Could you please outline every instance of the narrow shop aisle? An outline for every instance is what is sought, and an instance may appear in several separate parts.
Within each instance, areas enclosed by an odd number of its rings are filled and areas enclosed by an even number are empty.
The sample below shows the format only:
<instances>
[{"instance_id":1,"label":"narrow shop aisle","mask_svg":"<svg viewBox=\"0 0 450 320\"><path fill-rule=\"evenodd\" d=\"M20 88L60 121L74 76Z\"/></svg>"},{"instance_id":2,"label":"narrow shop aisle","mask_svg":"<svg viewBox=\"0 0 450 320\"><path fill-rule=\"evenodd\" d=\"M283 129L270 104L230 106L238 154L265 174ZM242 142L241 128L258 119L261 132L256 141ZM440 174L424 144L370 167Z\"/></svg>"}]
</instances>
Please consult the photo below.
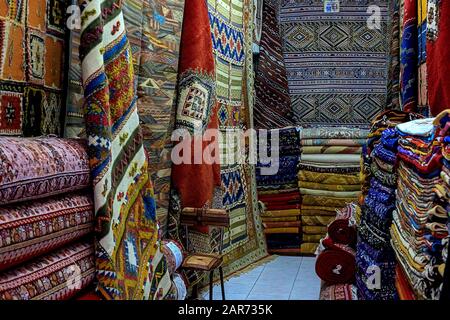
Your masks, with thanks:
<instances>
[{"instance_id":1,"label":"narrow shop aisle","mask_svg":"<svg viewBox=\"0 0 450 320\"><path fill-rule=\"evenodd\" d=\"M227 300L318 300L320 292L320 280L315 273L315 257L297 257L279 256L274 260L267 264L256 268L238 277L233 278L225 283L226 297ZM221 300L220 285L214 286L214 300ZM203 296L205 300L209 299L209 292L205 292Z\"/></svg>"}]
</instances>

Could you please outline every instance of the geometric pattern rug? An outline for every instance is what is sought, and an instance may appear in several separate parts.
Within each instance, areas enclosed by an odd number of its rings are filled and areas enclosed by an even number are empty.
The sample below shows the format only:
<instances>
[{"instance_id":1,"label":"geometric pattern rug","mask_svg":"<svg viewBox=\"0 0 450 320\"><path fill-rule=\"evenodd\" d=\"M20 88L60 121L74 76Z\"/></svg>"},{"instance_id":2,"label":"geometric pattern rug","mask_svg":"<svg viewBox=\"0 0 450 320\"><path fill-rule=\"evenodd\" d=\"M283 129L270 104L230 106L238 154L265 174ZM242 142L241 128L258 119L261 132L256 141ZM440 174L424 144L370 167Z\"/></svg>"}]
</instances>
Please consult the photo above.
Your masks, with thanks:
<instances>
[{"instance_id":1,"label":"geometric pattern rug","mask_svg":"<svg viewBox=\"0 0 450 320\"><path fill-rule=\"evenodd\" d=\"M125 0L122 7L129 41L131 46L138 93L137 105L144 138L144 145L149 155L149 172L154 185L157 208L157 218L162 228L161 233L165 234L166 223L169 203L171 161L170 160L171 145L168 141L173 130L175 90L177 79L179 49L184 6L184 0L167 1L163 0ZM71 34L69 66L69 80L65 121L65 137L70 138L85 137L85 125L83 111L83 89L81 83L81 68L78 54L80 42L80 35L78 30L73 30ZM77 0L71 2L76 4Z\"/></svg>"},{"instance_id":2,"label":"geometric pattern rug","mask_svg":"<svg viewBox=\"0 0 450 320\"><path fill-rule=\"evenodd\" d=\"M281 0L280 21L284 54L291 98L298 125L347 125L366 126L377 113L384 109L387 96L387 80L390 49L390 42L387 36L389 28L389 0L363 1L344 0L340 1L340 11L335 13L325 13L323 0L302 1L298 0ZM372 18L372 14L368 8L375 4L380 10L379 21Z\"/></svg>"},{"instance_id":3,"label":"geometric pattern rug","mask_svg":"<svg viewBox=\"0 0 450 320\"><path fill-rule=\"evenodd\" d=\"M216 72L217 99L219 106L219 128L222 133L245 128L253 127L254 78L252 48L253 26L253 8L251 0L207 0L208 4ZM221 169L223 196L222 201L222 207L229 212L231 220L231 227L224 237L224 270L225 276L230 276L251 265L260 261L268 255L257 203L255 172L253 166L246 164L225 164L221 157ZM227 154L232 147L226 143L222 146L221 154ZM211 244L214 245L214 237Z\"/></svg>"}]
</instances>

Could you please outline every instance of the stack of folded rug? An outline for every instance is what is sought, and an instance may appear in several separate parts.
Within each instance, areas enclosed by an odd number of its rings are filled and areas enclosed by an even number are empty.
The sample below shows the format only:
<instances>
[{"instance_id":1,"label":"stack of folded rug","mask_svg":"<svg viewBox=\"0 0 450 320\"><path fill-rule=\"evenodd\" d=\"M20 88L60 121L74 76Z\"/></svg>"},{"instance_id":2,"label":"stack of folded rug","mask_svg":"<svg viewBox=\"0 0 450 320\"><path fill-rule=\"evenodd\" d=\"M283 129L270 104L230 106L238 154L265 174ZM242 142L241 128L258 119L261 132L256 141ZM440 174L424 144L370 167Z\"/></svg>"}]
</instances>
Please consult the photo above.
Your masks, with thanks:
<instances>
[{"instance_id":1,"label":"stack of folded rug","mask_svg":"<svg viewBox=\"0 0 450 320\"><path fill-rule=\"evenodd\" d=\"M443 158L443 163L441 175L443 182L442 188L444 188L445 192L441 206L446 209L447 215L447 229L450 234L450 191L449 193L450 185L450 116L449 109L439 114L435 121L442 129L443 139L443 146L442 150ZM444 273L443 285L440 297L441 300L450 300L450 274L449 245L450 239L447 237L444 241L444 247L442 251L442 261L446 262ZM439 272L443 271L441 266Z\"/></svg>"},{"instance_id":2,"label":"stack of folded rug","mask_svg":"<svg viewBox=\"0 0 450 320\"><path fill-rule=\"evenodd\" d=\"M387 110L377 115L372 121L368 138L367 143L364 147L363 157L362 178L362 193L364 197L368 194L370 187L370 183L373 176L371 166L373 161L372 152L376 144L378 144L384 131L390 128L395 128L398 124L424 117L418 114L395 110ZM360 202L363 203L363 198Z\"/></svg>"},{"instance_id":3,"label":"stack of folded rug","mask_svg":"<svg viewBox=\"0 0 450 320\"><path fill-rule=\"evenodd\" d=\"M391 300L397 297L395 285L395 273L396 259L390 243L390 227L392 223L392 213L395 208L395 192L397 184L397 175L396 171L398 138L398 134L395 128L399 123L403 123L422 116L401 111L391 110L380 113L372 122L368 142L363 155L363 168L362 172L363 190L361 217L358 226L358 237L356 262L357 266L356 282L360 299L367 300ZM373 282L378 278L373 276L376 271L382 279L379 284Z\"/></svg>"},{"instance_id":4,"label":"stack of folded rug","mask_svg":"<svg viewBox=\"0 0 450 320\"><path fill-rule=\"evenodd\" d=\"M316 272L319 277L322 281L320 300L358 300L357 291L354 285L355 271L356 264L355 263L356 225L355 218L360 207L355 203L349 203L345 208L338 210L334 221L329 224L327 236L322 240L317 251Z\"/></svg>"},{"instance_id":5,"label":"stack of folded rug","mask_svg":"<svg viewBox=\"0 0 450 320\"><path fill-rule=\"evenodd\" d=\"M300 205L301 201L297 185L297 169L301 148L299 141L298 129L293 127L288 128L271 130L269 134L267 149L278 167L276 174L270 175L263 175L260 169L264 164L260 165L257 174L258 196L260 201L264 203L265 210L262 214L262 219L267 241L268 248L271 253L286 254L300 254L301 236Z\"/></svg>"},{"instance_id":6,"label":"stack of folded rug","mask_svg":"<svg viewBox=\"0 0 450 320\"><path fill-rule=\"evenodd\" d=\"M356 282L361 298L365 300L391 300L396 299L395 276L395 268L396 264L395 255L390 245L389 231L392 221L392 213L395 208L395 194L397 179L395 167L398 136L395 128L389 128L383 131L381 138L374 147L372 152L370 188L362 206L362 215L359 227L359 239L357 247L357 277ZM382 280L379 285L373 284L368 280L374 274L374 266L379 270Z\"/></svg>"},{"instance_id":7,"label":"stack of folded rug","mask_svg":"<svg viewBox=\"0 0 450 320\"><path fill-rule=\"evenodd\" d=\"M444 240L449 234L446 226L447 218L446 205L442 206L443 201L448 201L448 191L441 178L441 172L443 159L442 150L444 139L444 129L434 123L434 119L420 119L397 125L397 129L400 135L398 150L399 166L396 199L396 209L393 213L393 223L391 229L391 240L397 259L403 270L417 298L422 299L438 299L442 285L443 260L442 256Z\"/></svg>"},{"instance_id":8,"label":"stack of folded rug","mask_svg":"<svg viewBox=\"0 0 450 320\"><path fill-rule=\"evenodd\" d=\"M0 300L48 299L59 300L70 298L91 284L95 276L94 243L91 236L94 228L94 211L91 191L86 190L91 184L88 157L85 143L77 140L68 140L53 138L35 138L31 139L0 137Z\"/></svg>"},{"instance_id":9,"label":"stack of folded rug","mask_svg":"<svg viewBox=\"0 0 450 320\"><path fill-rule=\"evenodd\" d=\"M340 127L303 128L300 133L302 152L298 175L300 192L302 197L301 215L302 219L303 242L301 248L302 254L314 254L320 240L327 232L327 226L334 217L336 209L344 207L348 203L355 201L360 195L361 186L360 179L360 163L362 148L369 132L365 129Z\"/></svg>"},{"instance_id":10,"label":"stack of folded rug","mask_svg":"<svg viewBox=\"0 0 450 320\"><path fill-rule=\"evenodd\" d=\"M440 175L441 182L435 185L433 190L434 196L432 209L428 211L428 218L425 225L424 236L427 246L427 251L431 258L429 262L425 267L424 275L425 291L425 297L436 300L440 298L443 287L448 251L449 239L448 221L450 210L449 202L450 196L450 174L449 165L450 155L449 134L450 122L449 109L438 115L434 122L436 129L436 136L433 143L437 148L441 148L442 158L442 163Z\"/></svg>"}]
</instances>

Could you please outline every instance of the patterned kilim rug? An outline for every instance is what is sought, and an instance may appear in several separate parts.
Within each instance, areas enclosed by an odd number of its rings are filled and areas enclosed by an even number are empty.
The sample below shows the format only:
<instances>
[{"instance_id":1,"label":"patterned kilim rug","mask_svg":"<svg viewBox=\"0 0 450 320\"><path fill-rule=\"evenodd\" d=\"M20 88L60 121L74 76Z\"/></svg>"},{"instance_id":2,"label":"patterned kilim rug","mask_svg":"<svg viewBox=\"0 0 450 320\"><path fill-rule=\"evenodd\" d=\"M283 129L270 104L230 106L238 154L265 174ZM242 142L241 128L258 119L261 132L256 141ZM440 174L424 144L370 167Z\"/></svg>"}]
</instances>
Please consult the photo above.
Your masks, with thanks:
<instances>
[{"instance_id":1,"label":"patterned kilim rug","mask_svg":"<svg viewBox=\"0 0 450 320\"><path fill-rule=\"evenodd\" d=\"M259 59L255 80L256 99L254 112L256 128L260 128L271 129L285 127L294 125L294 114L293 116L284 60L282 44L277 16L278 5L276 0L265 0L263 7L262 30Z\"/></svg>"},{"instance_id":2,"label":"patterned kilim rug","mask_svg":"<svg viewBox=\"0 0 450 320\"><path fill-rule=\"evenodd\" d=\"M218 108L219 127L222 133L235 130L253 127L254 83L254 77L252 56L253 14L253 7L250 0L208 0L208 6L215 59ZM221 164L222 187L224 191L222 205L230 212L232 227L226 234L224 241L225 245L224 270L226 277L268 256L257 203L255 172L254 167L246 164L225 164L224 156L234 149L232 144L221 141Z\"/></svg>"},{"instance_id":3,"label":"patterned kilim rug","mask_svg":"<svg viewBox=\"0 0 450 320\"><path fill-rule=\"evenodd\" d=\"M156 219L156 209L152 185L148 172L148 160L144 149L137 108L135 79L133 67L133 56L124 21L120 0L92 0L81 2L82 16L80 50L81 70L85 98L84 106L91 172L93 180L97 238L96 243L96 268L97 288L106 299L120 300L125 299L142 300L165 299L170 293L172 284L165 259L161 251L161 247Z\"/></svg>"},{"instance_id":4,"label":"patterned kilim rug","mask_svg":"<svg viewBox=\"0 0 450 320\"><path fill-rule=\"evenodd\" d=\"M387 78L390 49L388 33L389 19L389 0L340 0L340 11L336 13L325 13L323 0L281 0L280 19L287 72L294 112L300 125L368 125L371 119L385 107L387 95ZM368 7L373 5L380 9L379 22Z\"/></svg>"},{"instance_id":5,"label":"patterned kilim rug","mask_svg":"<svg viewBox=\"0 0 450 320\"><path fill-rule=\"evenodd\" d=\"M157 217L162 229L162 235L166 234L167 217L169 204L171 165L170 155L172 146L170 142L170 137L174 127L175 103L179 53L185 0L145 0L143 6L143 19L141 41L141 51L139 68L136 72L138 79L138 107L144 138L144 145L149 153L149 168L154 185L157 208Z\"/></svg>"},{"instance_id":6,"label":"patterned kilim rug","mask_svg":"<svg viewBox=\"0 0 450 320\"><path fill-rule=\"evenodd\" d=\"M157 217L162 229L162 235L165 231L168 208L168 201L170 189L170 155L171 145L167 141L172 131L173 127L175 88L177 79L179 48L181 33L181 26L183 18L184 0L177 0L168 2L163 0L124 0L123 5L123 13L133 56L134 70L138 84L138 109L144 137L144 144L149 154L149 171L154 184L157 207ZM82 108L84 96L81 81L81 68L78 54L80 39L79 31L75 30L71 32L71 39L69 77L69 85L67 97L67 107L65 133L65 137L80 137L85 136L84 119ZM78 0L72 0L74 4Z\"/></svg>"},{"instance_id":7,"label":"patterned kilim rug","mask_svg":"<svg viewBox=\"0 0 450 320\"><path fill-rule=\"evenodd\" d=\"M400 84L401 90L401 100L402 110L413 112L417 110L417 86L418 46L417 9L417 0L407 0L404 2L403 21L402 19L403 32L401 36L401 80Z\"/></svg>"}]
</instances>

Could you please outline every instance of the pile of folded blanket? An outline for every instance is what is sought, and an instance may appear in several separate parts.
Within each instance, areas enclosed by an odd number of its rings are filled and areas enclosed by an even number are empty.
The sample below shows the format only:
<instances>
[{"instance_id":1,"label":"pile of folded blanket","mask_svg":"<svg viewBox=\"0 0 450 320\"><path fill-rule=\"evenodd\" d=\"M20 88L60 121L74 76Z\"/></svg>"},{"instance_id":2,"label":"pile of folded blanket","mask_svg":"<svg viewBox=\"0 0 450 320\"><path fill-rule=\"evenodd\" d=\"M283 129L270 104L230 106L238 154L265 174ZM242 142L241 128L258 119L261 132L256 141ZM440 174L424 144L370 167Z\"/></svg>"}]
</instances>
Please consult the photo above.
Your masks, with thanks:
<instances>
[{"instance_id":1,"label":"pile of folded blanket","mask_svg":"<svg viewBox=\"0 0 450 320\"><path fill-rule=\"evenodd\" d=\"M436 127L436 135L433 143L436 149L441 151L442 155L442 163L440 175L441 182L435 185L433 190L434 196L432 209L428 211L428 217L425 225L424 236L427 246L427 251L431 257L429 262L425 267L424 275L425 289L424 296L435 300L439 299L443 288L445 270L448 252L449 236L448 223L450 191L450 173L448 160L450 159L449 136L450 119L449 114L450 110L446 110L435 119L434 124Z\"/></svg>"},{"instance_id":2,"label":"pile of folded blanket","mask_svg":"<svg viewBox=\"0 0 450 320\"><path fill-rule=\"evenodd\" d=\"M400 136L398 143L398 156L399 160L397 192L396 197L396 208L393 213L393 223L391 229L391 240L397 259L417 299L438 299L442 287L444 262L442 255L448 232L446 224L447 218L448 189L443 182L441 176L443 157L443 146L445 129L435 123L434 118L416 120L397 125L397 129Z\"/></svg>"},{"instance_id":3,"label":"pile of folded blanket","mask_svg":"<svg viewBox=\"0 0 450 320\"><path fill-rule=\"evenodd\" d=\"M321 240L317 252L317 257L315 269L317 274L322 281L320 300L358 300L357 293L354 283L356 263L355 262L356 226L355 218L358 210L360 210L359 206L355 203L350 203L344 208L336 211L335 220L330 223L328 227L328 232L325 238Z\"/></svg>"},{"instance_id":4,"label":"pile of folded blanket","mask_svg":"<svg viewBox=\"0 0 450 320\"><path fill-rule=\"evenodd\" d=\"M369 131L365 129L340 127L321 127L319 128L303 128L300 133L302 152L298 175L299 187L302 198L301 215L302 221L303 241L301 249L303 254L314 254L320 240L327 232L327 225L334 219L336 210L358 199L361 193L360 172L361 152Z\"/></svg>"},{"instance_id":5,"label":"pile of folded blanket","mask_svg":"<svg viewBox=\"0 0 450 320\"><path fill-rule=\"evenodd\" d=\"M450 110L447 109L438 115L434 123L441 127L443 138L443 145L442 149L443 161L441 176L443 183L442 187L445 191L445 195L442 199L441 206L447 211L447 229L450 234L450 161ZM443 240L444 246L442 253L442 261L445 262L445 269L441 266L439 271L442 272L443 268L444 276L442 289L440 297L441 300L450 300L450 277L449 244L450 240L448 237Z\"/></svg>"},{"instance_id":6,"label":"pile of folded blanket","mask_svg":"<svg viewBox=\"0 0 450 320\"><path fill-rule=\"evenodd\" d=\"M0 300L39 300L44 299L61 300L70 298L91 285L95 276L94 244L92 234L94 227L94 213L91 185L87 150L84 142L76 140L69 140L53 138L35 138L31 139L0 137Z\"/></svg>"},{"instance_id":7,"label":"pile of folded blanket","mask_svg":"<svg viewBox=\"0 0 450 320\"><path fill-rule=\"evenodd\" d=\"M364 198L362 202L362 213L358 228L358 237L356 261L357 265L356 283L360 298L366 300L392 300L397 298L397 291L395 285L395 275L396 259L390 243L390 227L392 223L392 213L395 208L397 179L396 167L397 159L397 151L399 135L396 129L397 124L408 122L412 118L421 116L393 110L381 113L372 122L367 147L364 154L363 187ZM383 279L377 283L377 279Z\"/></svg>"},{"instance_id":8,"label":"pile of folded blanket","mask_svg":"<svg viewBox=\"0 0 450 320\"><path fill-rule=\"evenodd\" d=\"M299 141L299 136L298 129L293 127L286 128L271 130L268 135L267 146L264 141L259 141L259 150L266 147L272 162L270 164L266 163L260 163L257 170L257 177L258 195L259 199L264 205L265 209L262 215L262 219L267 241L268 248L271 253L288 254L300 254L301 236L300 206L301 202L299 191L297 185L297 169L301 148ZM274 163L277 170L273 172L268 172L264 173L263 168L273 167Z\"/></svg>"},{"instance_id":9,"label":"pile of folded blanket","mask_svg":"<svg viewBox=\"0 0 450 320\"><path fill-rule=\"evenodd\" d=\"M362 206L362 215L359 227L359 239L357 249L357 285L362 299L367 300L391 300L396 299L395 276L395 268L396 264L395 255L390 245L389 231L392 221L392 213L395 208L395 194L397 179L395 167L397 150L398 136L395 128L389 128L383 131L380 141L373 147L371 169L372 175L369 191ZM370 282L370 278L374 272L379 272L383 280L378 284Z\"/></svg>"}]
</instances>

